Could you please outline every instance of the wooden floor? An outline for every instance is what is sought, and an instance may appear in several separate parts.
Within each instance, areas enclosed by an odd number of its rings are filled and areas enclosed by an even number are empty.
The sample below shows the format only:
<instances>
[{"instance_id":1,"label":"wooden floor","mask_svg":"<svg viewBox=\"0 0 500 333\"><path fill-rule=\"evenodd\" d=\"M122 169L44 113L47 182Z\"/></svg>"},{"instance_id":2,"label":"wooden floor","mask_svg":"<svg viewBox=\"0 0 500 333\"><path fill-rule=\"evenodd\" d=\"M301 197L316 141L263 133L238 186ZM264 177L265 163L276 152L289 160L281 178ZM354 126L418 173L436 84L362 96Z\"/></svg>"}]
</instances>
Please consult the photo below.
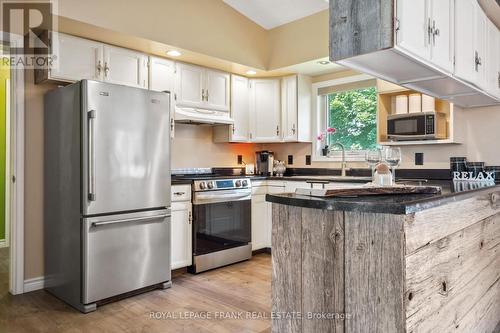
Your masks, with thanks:
<instances>
[{"instance_id":1,"label":"wooden floor","mask_svg":"<svg viewBox=\"0 0 500 333\"><path fill-rule=\"evenodd\" d=\"M271 288L271 256L267 254L258 254L248 261L196 275L184 274L173 278L173 285L171 289L153 291L99 307L97 311L84 315L44 291L38 291L17 296L13 296L0 289L0 332L16 333L21 332L141 332L176 332L196 333L270 332ZM163 319L151 319L152 312L161 317L163 314ZM224 316L231 315L233 319L220 319L222 311ZM249 315L261 316L257 319L247 319ZM198 316L198 319L185 319L187 316ZM202 319L201 316L210 316L212 319ZM1 279L9 276L0 275ZM242 319L236 319L240 314Z\"/></svg>"}]
</instances>

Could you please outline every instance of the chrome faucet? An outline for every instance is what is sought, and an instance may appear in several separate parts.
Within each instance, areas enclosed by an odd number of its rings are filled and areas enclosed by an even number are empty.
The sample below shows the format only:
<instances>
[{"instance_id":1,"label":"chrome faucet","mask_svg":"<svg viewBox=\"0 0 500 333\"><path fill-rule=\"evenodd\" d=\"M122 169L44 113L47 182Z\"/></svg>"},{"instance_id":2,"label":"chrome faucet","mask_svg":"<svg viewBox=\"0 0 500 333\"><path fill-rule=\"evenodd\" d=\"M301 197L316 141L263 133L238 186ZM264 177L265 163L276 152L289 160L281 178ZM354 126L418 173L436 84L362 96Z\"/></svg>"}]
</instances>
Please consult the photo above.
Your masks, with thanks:
<instances>
[{"instance_id":1,"label":"chrome faucet","mask_svg":"<svg viewBox=\"0 0 500 333\"><path fill-rule=\"evenodd\" d=\"M341 176L344 177L346 176L347 165L346 161L345 152L345 148L343 144L339 142L334 142L336 143L332 143L328 149L328 152L327 157L331 157L331 153L335 150L331 149L335 146L337 146L341 148L341 154L342 152L341 158L342 156L341 172Z\"/></svg>"}]
</instances>

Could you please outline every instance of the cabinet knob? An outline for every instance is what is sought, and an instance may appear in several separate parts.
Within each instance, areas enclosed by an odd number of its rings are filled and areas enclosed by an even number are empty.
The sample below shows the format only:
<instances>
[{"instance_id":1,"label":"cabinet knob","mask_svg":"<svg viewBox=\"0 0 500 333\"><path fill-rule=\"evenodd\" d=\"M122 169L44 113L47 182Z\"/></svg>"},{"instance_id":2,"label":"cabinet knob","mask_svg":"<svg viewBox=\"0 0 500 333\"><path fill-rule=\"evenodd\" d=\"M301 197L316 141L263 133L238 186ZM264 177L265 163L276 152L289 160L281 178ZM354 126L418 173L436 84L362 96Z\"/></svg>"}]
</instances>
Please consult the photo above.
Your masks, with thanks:
<instances>
[{"instance_id":1,"label":"cabinet knob","mask_svg":"<svg viewBox=\"0 0 500 333\"><path fill-rule=\"evenodd\" d=\"M97 66L97 72L100 76L102 69L102 64L101 60L99 60Z\"/></svg>"},{"instance_id":2,"label":"cabinet knob","mask_svg":"<svg viewBox=\"0 0 500 333\"><path fill-rule=\"evenodd\" d=\"M279 135L279 125L277 125L276 132L277 135Z\"/></svg>"},{"instance_id":3,"label":"cabinet knob","mask_svg":"<svg viewBox=\"0 0 500 333\"><path fill-rule=\"evenodd\" d=\"M108 65L106 61L104 64L104 72L106 77L107 77L110 70L109 66Z\"/></svg>"}]
</instances>

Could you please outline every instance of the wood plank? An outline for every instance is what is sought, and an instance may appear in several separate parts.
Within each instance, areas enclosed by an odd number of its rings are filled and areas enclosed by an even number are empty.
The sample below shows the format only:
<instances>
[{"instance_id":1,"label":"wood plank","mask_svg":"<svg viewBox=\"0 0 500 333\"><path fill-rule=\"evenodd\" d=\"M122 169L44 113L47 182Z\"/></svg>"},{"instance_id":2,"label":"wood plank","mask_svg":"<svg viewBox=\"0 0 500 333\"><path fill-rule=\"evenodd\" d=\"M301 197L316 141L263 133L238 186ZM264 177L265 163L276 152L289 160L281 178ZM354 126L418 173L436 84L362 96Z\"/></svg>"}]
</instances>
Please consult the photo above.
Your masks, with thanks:
<instances>
[{"instance_id":1,"label":"wood plank","mask_svg":"<svg viewBox=\"0 0 500 333\"><path fill-rule=\"evenodd\" d=\"M458 322L452 327L450 327L450 331L454 329L457 332L491 333L496 333L500 332L500 280L499 279L487 292L475 306L472 310L467 313L463 318L458 318Z\"/></svg>"},{"instance_id":2,"label":"wood plank","mask_svg":"<svg viewBox=\"0 0 500 333\"><path fill-rule=\"evenodd\" d=\"M414 194L441 194L441 187L435 186L421 186L399 185L397 186L386 187L380 186L371 186L350 188L324 189L296 188L296 194L318 197L351 197L366 196L389 195Z\"/></svg>"},{"instance_id":3,"label":"wood plank","mask_svg":"<svg viewBox=\"0 0 500 333\"><path fill-rule=\"evenodd\" d=\"M301 238L302 228L301 224L302 216L302 212L301 208L276 204L272 204L272 311L275 313L287 313L288 316L283 318L273 318L272 323L272 332L277 333L286 332L291 333L302 332L302 326L301 319L294 315L301 314L302 308L302 295Z\"/></svg>"},{"instance_id":4,"label":"wood plank","mask_svg":"<svg viewBox=\"0 0 500 333\"><path fill-rule=\"evenodd\" d=\"M406 294L407 298L406 315L408 319L407 326L409 331L417 329L422 321L428 321L430 317L441 322L448 320L455 321L454 317L439 310L449 301L465 290L468 284L476 282L478 274L499 259L500 243L500 214L493 216L422 248L406 257L406 279L407 289ZM467 299L461 307L472 307L477 301L477 297Z\"/></svg>"},{"instance_id":5,"label":"wood plank","mask_svg":"<svg viewBox=\"0 0 500 333\"><path fill-rule=\"evenodd\" d=\"M394 5L393 0L330 0L330 19L329 23L330 45L330 59L334 61L369 53L384 49L389 48L394 46L393 29Z\"/></svg>"},{"instance_id":6,"label":"wood plank","mask_svg":"<svg viewBox=\"0 0 500 333\"><path fill-rule=\"evenodd\" d=\"M500 191L494 188L493 189L464 200L461 200L415 213L414 219L409 219L405 225L406 243L406 254L409 255L419 248L436 241L496 214L500 212Z\"/></svg>"},{"instance_id":7,"label":"wood plank","mask_svg":"<svg viewBox=\"0 0 500 333\"><path fill-rule=\"evenodd\" d=\"M500 213L428 245L406 257L407 267L406 273L407 279L407 328L409 332L459 331L460 322L465 326L486 325L480 324L481 316L467 318L474 323L468 323L463 321L465 317L482 299L500 277ZM477 332L464 330L464 332ZM493 330L494 324L489 332Z\"/></svg>"},{"instance_id":8,"label":"wood plank","mask_svg":"<svg viewBox=\"0 0 500 333\"><path fill-rule=\"evenodd\" d=\"M404 296L404 236L403 232L404 216L385 214L374 214L351 212L345 212L345 303L346 313L353 317L346 321L346 333L368 332L377 333L405 332Z\"/></svg>"},{"instance_id":9,"label":"wood plank","mask_svg":"<svg viewBox=\"0 0 500 333\"><path fill-rule=\"evenodd\" d=\"M305 317L302 323L302 332L321 332L344 333L344 321L341 317L335 319L336 314L344 315L344 227L343 212L312 209L303 209L302 216L302 271L303 275L302 282L302 311ZM319 319L315 317L308 319L308 313L317 314L327 313L333 315L333 319Z\"/></svg>"}]
</instances>

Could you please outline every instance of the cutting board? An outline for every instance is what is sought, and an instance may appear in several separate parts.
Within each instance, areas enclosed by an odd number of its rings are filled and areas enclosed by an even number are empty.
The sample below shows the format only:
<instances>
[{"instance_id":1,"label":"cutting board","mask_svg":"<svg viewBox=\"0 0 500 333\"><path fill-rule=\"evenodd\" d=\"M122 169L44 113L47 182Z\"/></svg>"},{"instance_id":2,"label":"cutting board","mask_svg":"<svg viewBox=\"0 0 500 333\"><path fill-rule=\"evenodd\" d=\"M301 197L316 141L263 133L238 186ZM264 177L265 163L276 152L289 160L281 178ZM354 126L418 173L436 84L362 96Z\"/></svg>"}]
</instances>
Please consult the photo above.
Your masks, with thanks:
<instances>
[{"instance_id":1,"label":"cutting board","mask_svg":"<svg viewBox=\"0 0 500 333\"><path fill-rule=\"evenodd\" d=\"M317 197L352 197L365 196L388 195L422 194L441 194L441 187L433 186L419 186L398 185L387 187L369 186L353 188L333 189L312 189L300 188L296 189L296 194Z\"/></svg>"}]
</instances>

